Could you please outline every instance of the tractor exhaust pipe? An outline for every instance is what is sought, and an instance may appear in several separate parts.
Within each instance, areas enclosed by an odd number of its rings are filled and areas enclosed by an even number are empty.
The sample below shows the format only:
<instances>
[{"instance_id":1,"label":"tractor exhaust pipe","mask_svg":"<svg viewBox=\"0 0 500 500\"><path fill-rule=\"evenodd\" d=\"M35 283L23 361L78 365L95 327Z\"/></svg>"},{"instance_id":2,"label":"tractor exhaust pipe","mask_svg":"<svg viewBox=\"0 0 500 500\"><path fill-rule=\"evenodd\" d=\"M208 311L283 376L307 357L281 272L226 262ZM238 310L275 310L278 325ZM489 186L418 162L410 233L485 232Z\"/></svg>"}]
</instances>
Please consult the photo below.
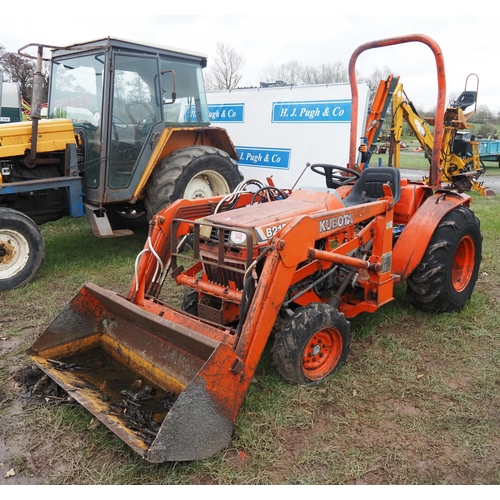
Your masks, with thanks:
<instances>
[{"instance_id":1,"label":"tractor exhaust pipe","mask_svg":"<svg viewBox=\"0 0 500 500\"><path fill-rule=\"evenodd\" d=\"M41 110L43 86L43 77L42 73L43 57L43 45L37 45L37 57L21 52L26 48L34 44L30 44L25 46L18 50L18 54L22 56L36 59L36 69L33 78L32 98L31 107L32 132L31 143L31 150L29 155L25 159L25 165L29 168L34 168L37 162L36 155L38 132L38 124L41 117Z\"/></svg>"}]
</instances>

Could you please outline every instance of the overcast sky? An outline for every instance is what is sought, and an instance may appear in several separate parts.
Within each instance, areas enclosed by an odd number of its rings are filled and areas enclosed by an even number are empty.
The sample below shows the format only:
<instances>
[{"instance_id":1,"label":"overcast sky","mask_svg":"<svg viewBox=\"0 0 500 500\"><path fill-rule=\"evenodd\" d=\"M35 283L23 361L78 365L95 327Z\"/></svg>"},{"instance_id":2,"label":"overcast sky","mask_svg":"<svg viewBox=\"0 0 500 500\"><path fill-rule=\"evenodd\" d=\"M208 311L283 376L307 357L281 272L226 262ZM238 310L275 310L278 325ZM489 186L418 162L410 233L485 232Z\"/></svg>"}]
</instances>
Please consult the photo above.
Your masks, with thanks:
<instances>
[{"instance_id":1,"label":"overcast sky","mask_svg":"<svg viewBox=\"0 0 500 500\"><path fill-rule=\"evenodd\" d=\"M347 66L351 55L357 47L367 42L405 34L420 33L432 37L443 50L447 79L447 97L456 97L465 87L467 76L474 73L479 77L479 105L485 104L494 112L500 111L500 70L498 62L499 42L495 10L484 2L481 15L459 14L473 12L471 1L429 2L400 3L355 1L356 13L352 8L340 7L342 2L311 0L298 3L298 7L285 6L282 1L276 9L271 0L242 2L215 0L202 2L187 0L184 6L174 6L173 15L166 15L165 6L182 2L148 2L120 3L125 13L133 11L133 15L117 16L117 2L109 2L110 7L103 7L104 2L69 3L65 2L38 2L23 8L23 15L3 14L0 42L8 51L16 51L22 46L34 42L61 46L111 36L188 49L204 53L213 59L217 41L223 41L245 56L241 86L258 86L266 65L277 65L295 60L305 65L340 62ZM368 76L377 68L387 68L400 77L409 98L421 109L432 109L436 102L436 73L434 56L426 44L412 43L367 51L358 58L357 67L359 75ZM470 77L468 90L476 90L477 78ZM137 12L153 13L159 6L162 15L147 16ZM38 15L27 15L43 6ZM216 11L230 15L215 15Z\"/></svg>"}]
</instances>

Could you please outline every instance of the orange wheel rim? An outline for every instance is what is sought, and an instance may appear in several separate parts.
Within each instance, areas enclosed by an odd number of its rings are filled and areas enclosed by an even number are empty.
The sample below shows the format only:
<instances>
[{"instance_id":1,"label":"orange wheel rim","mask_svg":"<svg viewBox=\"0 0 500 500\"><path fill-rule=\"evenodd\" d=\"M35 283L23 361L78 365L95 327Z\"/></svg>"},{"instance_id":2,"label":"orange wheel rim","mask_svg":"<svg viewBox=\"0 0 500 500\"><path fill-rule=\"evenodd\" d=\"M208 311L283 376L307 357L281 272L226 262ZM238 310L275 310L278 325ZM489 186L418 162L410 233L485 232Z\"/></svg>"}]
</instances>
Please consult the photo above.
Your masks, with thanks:
<instances>
[{"instance_id":1,"label":"orange wheel rim","mask_svg":"<svg viewBox=\"0 0 500 500\"><path fill-rule=\"evenodd\" d=\"M456 292L461 292L466 288L470 281L474 270L475 256L475 246L471 236L466 236L460 241L455 254L452 265L452 285Z\"/></svg>"},{"instance_id":2,"label":"orange wheel rim","mask_svg":"<svg viewBox=\"0 0 500 500\"><path fill-rule=\"evenodd\" d=\"M331 373L339 361L342 353L343 345L343 340L339 330L332 328L328 328L318 332L310 339L303 352L302 361L302 370L306 377L311 380L319 380Z\"/></svg>"}]
</instances>

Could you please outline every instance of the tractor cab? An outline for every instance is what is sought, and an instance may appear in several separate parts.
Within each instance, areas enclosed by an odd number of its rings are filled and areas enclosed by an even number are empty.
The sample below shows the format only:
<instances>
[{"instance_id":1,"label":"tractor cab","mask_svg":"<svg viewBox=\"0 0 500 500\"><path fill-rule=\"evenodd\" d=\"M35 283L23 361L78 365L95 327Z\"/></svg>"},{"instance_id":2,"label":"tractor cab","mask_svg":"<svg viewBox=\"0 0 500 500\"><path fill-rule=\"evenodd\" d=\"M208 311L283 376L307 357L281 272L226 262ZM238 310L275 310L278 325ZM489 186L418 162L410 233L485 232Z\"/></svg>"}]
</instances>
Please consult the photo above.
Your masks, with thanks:
<instances>
[{"instance_id":1,"label":"tractor cab","mask_svg":"<svg viewBox=\"0 0 500 500\"><path fill-rule=\"evenodd\" d=\"M206 58L200 54L181 52L171 48L146 46L133 42L111 38L108 38L53 50L48 109L48 119L65 118L71 121L79 138L78 159L80 174L84 179L83 185L87 201L99 203L103 201L110 203L131 198L152 154L155 142L167 125L179 127L205 126L209 124L208 111L202 77L202 69L206 64Z\"/></svg>"}]
</instances>

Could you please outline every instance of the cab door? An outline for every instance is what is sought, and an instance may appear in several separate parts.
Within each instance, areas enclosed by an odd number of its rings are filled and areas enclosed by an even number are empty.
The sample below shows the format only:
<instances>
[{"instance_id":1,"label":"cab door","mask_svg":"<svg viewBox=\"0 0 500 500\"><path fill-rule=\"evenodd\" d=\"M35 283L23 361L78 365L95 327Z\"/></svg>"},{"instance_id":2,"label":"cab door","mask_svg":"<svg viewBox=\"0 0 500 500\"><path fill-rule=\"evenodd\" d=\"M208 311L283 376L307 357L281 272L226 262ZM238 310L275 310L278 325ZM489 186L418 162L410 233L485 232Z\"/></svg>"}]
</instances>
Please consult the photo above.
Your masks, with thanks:
<instances>
[{"instance_id":1,"label":"cab door","mask_svg":"<svg viewBox=\"0 0 500 500\"><path fill-rule=\"evenodd\" d=\"M112 89L111 104L109 113L110 119L107 136L105 185L104 202L109 203L125 201L131 198L137 183L153 151L153 138L155 133L163 131L163 122L159 78L158 58L153 56L119 53L115 53L112 62Z\"/></svg>"}]
</instances>

